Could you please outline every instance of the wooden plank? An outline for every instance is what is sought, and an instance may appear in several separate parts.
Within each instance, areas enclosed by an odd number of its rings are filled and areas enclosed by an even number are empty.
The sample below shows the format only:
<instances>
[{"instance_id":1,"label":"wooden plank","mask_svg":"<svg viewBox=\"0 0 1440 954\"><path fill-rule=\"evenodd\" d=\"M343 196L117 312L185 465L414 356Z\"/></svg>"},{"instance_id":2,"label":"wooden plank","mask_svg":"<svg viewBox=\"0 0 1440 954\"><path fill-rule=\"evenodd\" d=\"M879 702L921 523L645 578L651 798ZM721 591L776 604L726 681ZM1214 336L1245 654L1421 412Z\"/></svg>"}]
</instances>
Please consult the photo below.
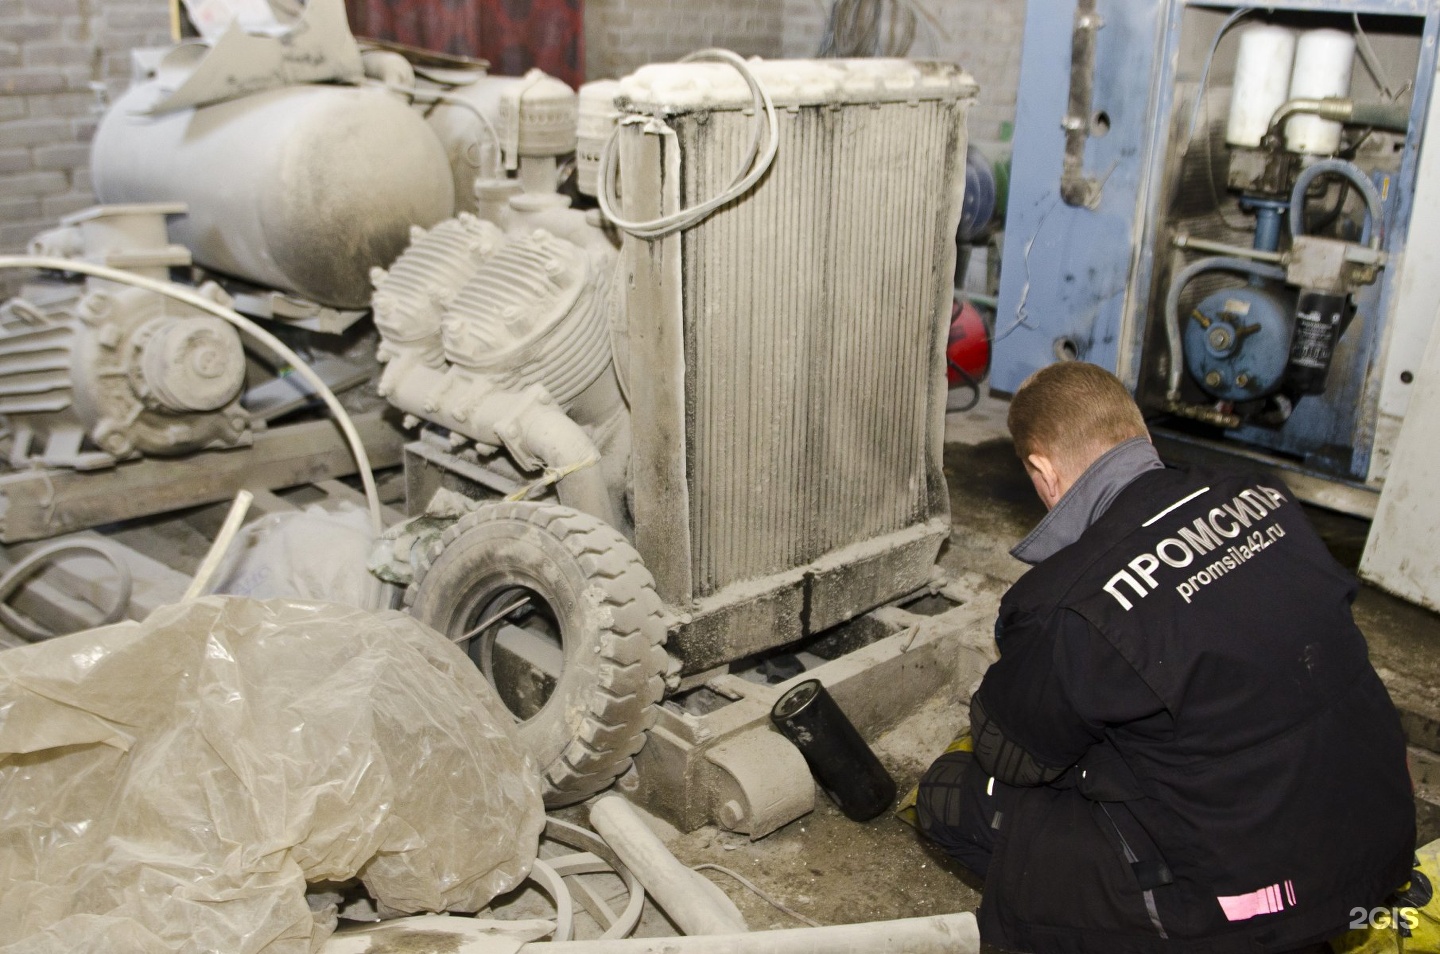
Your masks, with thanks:
<instances>
[{"instance_id":1,"label":"wooden plank","mask_svg":"<svg viewBox=\"0 0 1440 954\"><path fill-rule=\"evenodd\" d=\"M243 404L252 418L268 422L272 421L312 404L319 405L320 400L307 381L294 374L270 380L251 389L244 395ZM311 368L332 391L337 394L370 380L375 374L375 362L356 362L333 356L322 356L312 363Z\"/></svg>"},{"instance_id":2,"label":"wooden plank","mask_svg":"<svg viewBox=\"0 0 1440 954\"><path fill-rule=\"evenodd\" d=\"M332 421L320 420L286 426L260 433L251 447L204 453L177 459L148 459L124 463L108 471L83 473L58 469L19 472L0 477L0 542L9 543L45 538L120 521L232 499L240 489L278 489L353 474L357 467L340 432ZM377 410L358 415L353 418L375 469L400 464L404 436Z\"/></svg>"},{"instance_id":3,"label":"wooden plank","mask_svg":"<svg viewBox=\"0 0 1440 954\"><path fill-rule=\"evenodd\" d=\"M368 502L362 492L337 479L318 481L315 486L322 491L330 498L330 502L348 502L363 509L368 508ZM388 527L408 519L400 509L381 504L381 513L384 523ZM327 510L333 508L326 506Z\"/></svg>"}]
</instances>

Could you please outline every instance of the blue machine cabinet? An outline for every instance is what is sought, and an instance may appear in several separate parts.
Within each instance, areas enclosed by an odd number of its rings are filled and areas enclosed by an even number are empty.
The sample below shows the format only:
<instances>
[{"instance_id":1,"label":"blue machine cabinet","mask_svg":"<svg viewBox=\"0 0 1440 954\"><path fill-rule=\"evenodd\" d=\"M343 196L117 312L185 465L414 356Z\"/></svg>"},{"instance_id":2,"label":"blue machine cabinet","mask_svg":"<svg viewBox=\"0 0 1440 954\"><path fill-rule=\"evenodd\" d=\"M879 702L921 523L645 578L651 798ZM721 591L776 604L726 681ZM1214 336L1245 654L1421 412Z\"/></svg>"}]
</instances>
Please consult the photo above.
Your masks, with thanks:
<instances>
[{"instance_id":1,"label":"blue machine cabinet","mask_svg":"<svg viewBox=\"0 0 1440 954\"><path fill-rule=\"evenodd\" d=\"M1013 166L991 375L992 389L1011 394L1030 373L1055 361L1076 358L1111 368L1134 390L1153 422L1226 449L1271 456L1285 466L1333 481L1375 485L1371 472L1383 366L1397 274L1406 247L1418 157L1435 72L1440 0L1279 0L1257 10L1211 0L1052 0L1028 3L1015 129ZM1282 421L1244 416L1187 378L1187 415L1176 416L1165 386L1170 363L1161 311L1171 279L1192 252L1176 252L1175 235L1249 248L1254 237L1235 228L1254 212L1226 191L1224 128L1238 31L1250 22L1275 22L1301 30L1324 27L1350 31L1363 21L1366 41L1379 47L1398 101L1409 104L1409 126L1367 170L1383 192L1387 263L1374 283L1358 289L1323 392L1295 400ZM1377 98L1380 85L1357 57L1352 88L1355 102ZM1357 148L1376 150L1377 139L1366 132Z\"/></svg>"}]
</instances>

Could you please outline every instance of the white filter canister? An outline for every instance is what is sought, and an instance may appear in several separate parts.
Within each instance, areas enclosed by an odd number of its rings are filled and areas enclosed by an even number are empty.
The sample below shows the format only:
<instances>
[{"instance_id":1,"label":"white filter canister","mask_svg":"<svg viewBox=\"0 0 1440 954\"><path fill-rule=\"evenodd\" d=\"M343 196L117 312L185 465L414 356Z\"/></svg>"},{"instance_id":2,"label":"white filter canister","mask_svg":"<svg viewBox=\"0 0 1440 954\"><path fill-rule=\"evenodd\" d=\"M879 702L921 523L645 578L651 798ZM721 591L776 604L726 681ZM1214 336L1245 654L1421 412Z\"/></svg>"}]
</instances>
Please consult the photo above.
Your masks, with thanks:
<instances>
[{"instance_id":1,"label":"white filter canister","mask_svg":"<svg viewBox=\"0 0 1440 954\"><path fill-rule=\"evenodd\" d=\"M1274 113L1287 99L1295 56L1297 38L1294 30L1274 25L1253 25L1240 32L1232 95L1225 141L1232 146L1253 147L1259 146Z\"/></svg>"},{"instance_id":2,"label":"white filter canister","mask_svg":"<svg viewBox=\"0 0 1440 954\"><path fill-rule=\"evenodd\" d=\"M1317 29L1304 32L1298 40L1289 92L1289 98L1318 99L1349 96L1356 45L1352 35L1334 29ZM1286 133L1286 148L1293 152L1318 155L1330 155L1338 150L1342 128L1341 124L1312 115L1297 115L1288 121Z\"/></svg>"}]
</instances>

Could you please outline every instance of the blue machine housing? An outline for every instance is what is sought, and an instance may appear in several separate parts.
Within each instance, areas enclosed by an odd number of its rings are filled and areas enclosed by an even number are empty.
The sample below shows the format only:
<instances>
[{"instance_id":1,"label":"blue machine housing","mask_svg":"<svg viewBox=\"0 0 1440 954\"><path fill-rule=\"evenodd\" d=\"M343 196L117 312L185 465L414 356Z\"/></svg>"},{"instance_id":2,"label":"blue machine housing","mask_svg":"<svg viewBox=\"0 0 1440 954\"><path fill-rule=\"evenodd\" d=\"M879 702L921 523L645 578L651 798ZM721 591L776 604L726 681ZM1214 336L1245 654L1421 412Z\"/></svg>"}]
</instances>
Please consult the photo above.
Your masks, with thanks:
<instances>
[{"instance_id":1,"label":"blue machine housing","mask_svg":"<svg viewBox=\"0 0 1440 954\"><path fill-rule=\"evenodd\" d=\"M1253 284L1214 292L1204 298L1184 320L1183 344L1187 369L1204 391L1217 399L1239 402L1259 399L1277 393L1281 388L1289 359L1296 295L1291 291Z\"/></svg>"},{"instance_id":2,"label":"blue machine housing","mask_svg":"<svg viewBox=\"0 0 1440 954\"><path fill-rule=\"evenodd\" d=\"M1028 4L991 380L994 390L1012 393L1030 373L1059 359L1074 357L1112 369L1133 389L1148 412L1164 412L1167 357L1160 315L1170 276L1185 258L1170 245L1182 217L1182 157L1224 120L1229 96L1216 95L1216 82L1191 136L1200 65L1218 24L1241 5L1207 0L1092 0L1101 25L1094 33L1093 91L1087 116L1071 116L1072 53L1076 28L1091 0L1055 0ZM1390 267L1354 297L1355 317L1338 344L1325 393L1303 397L1282 426L1249 424L1214 432L1218 447L1248 444L1317 476L1359 483L1368 479L1381 388L1377 371L1396 269ZM1215 354L1204 326L1187 317L1184 330L1187 395L1196 402L1239 401L1272 393L1283 368L1295 291L1278 282L1261 289L1237 276L1226 289L1197 288L1180 312L1223 321L1226 301L1244 299L1262 327L1224 354ZM1405 249L1420 141L1435 75L1440 0L1277 0L1252 14L1259 21L1275 15L1348 30L1352 13L1374 18L1414 44L1415 74L1390 77L1394 83L1413 82L1409 133L1392 169L1381 178L1386 200L1384 249L1393 264ZM1068 204L1061 195L1068 131L1080 118L1087 128L1082 173L1099 185L1098 198L1089 205ZM1214 140L1219 194L1226 195L1223 137ZM1217 226L1205 237L1248 246L1252 239ZM1210 372L1219 370L1231 383L1205 387ZM1233 385L1241 372L1259 384Z\"/></svg>"}]
</instances>

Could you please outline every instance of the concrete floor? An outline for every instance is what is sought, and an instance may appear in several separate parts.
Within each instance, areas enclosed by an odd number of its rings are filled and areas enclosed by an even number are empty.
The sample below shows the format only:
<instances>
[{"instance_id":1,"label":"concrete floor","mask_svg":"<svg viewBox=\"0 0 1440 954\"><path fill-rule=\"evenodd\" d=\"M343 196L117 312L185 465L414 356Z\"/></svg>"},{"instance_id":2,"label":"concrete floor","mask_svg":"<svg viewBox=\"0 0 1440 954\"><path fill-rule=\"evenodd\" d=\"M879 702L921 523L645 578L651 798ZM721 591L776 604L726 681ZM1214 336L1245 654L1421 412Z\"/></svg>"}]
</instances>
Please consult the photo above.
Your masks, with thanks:
<instances>
[{"instance_id":1,"label":"concrete floor","mask_svg":"<svg viewBox=\"0 0 1440 954\"><path fill-rule=\"evenodd\" d=\"M816 811L758 842L709 827L684 836L669 831L671 849L689 865L712 863L730 867L799 912L827 924L973 910L980 900L977 881L928 846L911 828L888 814L867 824L851 823L821 796ZM940 560L947 571L981 571L1007 585L1026 568L1006 552L1045 513L1014 454L1004 428L1005 403L986 400L971 412L949 416L945 461L955 530ZM1370 642L1374 660L1406 718L1412 741L1436 749L1440 732L1440 617L1364 586L1356 603L1355 616ZM904 791L913 785L928 763L966 723L966 710L954 699L937 699L875 743L877 751ZM1311 514L1338 559L1353 569L1357 564L1368 524L1361 520L1315 510ZM727 878L711 872L757 929L791 927L796 923ZM1428 800L1418 800L1421 844L1440 836L1440 814ZM650 929L663 934L663 924Z\"/></svg>"}]
</instances>

